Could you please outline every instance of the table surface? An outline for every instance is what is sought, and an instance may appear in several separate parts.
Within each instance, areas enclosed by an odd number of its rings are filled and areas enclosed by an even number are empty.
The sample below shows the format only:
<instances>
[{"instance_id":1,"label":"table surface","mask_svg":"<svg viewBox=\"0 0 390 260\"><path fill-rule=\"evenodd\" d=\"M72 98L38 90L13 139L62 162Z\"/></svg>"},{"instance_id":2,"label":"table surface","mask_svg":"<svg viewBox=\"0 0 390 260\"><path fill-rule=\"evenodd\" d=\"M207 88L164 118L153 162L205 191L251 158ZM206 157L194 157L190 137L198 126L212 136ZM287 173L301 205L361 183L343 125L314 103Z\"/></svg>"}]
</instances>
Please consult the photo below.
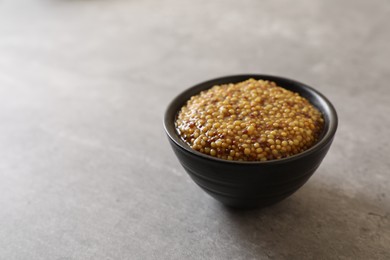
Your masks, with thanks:
<instances>
[{"instance_id":1,"label":"table surface","mask_svg":"<svg viewBox=\"0 0 390 260\"><path fill-rule=\"evenodd\" d=\"M40 0L36 1L2 0L0 7L0 259L390 259L390 86L390 32L389 28L390 2L385 0L314 1L310 0L286 1L202 1ZM322 165L308 182L296 193L279 204L259 210L241 211L225 208L195 185L179 164L170 148L162 127L162 118L166 106L175 95L194 84L218 76L251 72L286 76L314 86L334 103L339 115L339 128L334 142Z\"/></svg>"}]
</instances>

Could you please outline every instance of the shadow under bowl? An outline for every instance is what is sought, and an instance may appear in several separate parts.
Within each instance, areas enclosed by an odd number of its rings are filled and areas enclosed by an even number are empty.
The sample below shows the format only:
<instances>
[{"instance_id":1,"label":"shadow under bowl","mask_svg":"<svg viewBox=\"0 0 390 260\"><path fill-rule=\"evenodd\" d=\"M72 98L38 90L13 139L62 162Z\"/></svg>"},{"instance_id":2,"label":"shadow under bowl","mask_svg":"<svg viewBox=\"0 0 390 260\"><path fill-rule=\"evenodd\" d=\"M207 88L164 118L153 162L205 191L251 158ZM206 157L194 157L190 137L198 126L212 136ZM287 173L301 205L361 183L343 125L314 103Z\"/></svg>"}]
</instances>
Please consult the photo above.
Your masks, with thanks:
<instances>
[{"instance_id":1,"label":"shadow under bowl","mask_svg":"<svg viewBox=\"0 0 390 260\"><path fill-rule=\"evenodd\" d=\"M196 85L179 94L169 105L164 115L164 127L171 145L182 166L194 181L205 191L213 197L227 206L238 207L264 207L278 202L288 197L296 191L309 179L319 166L329 149L336 131L338 122L337 114L333 106L326 97L314 89L302 83L289 79L276 76L253 74L247 74L222 77L210 80ZM261 162L257 161L229 161L213 157L194 150L180 138L175 128L175 121L178 113L183 105L194 95L215 85L241 82L251 78L273 81L279 86L299 94L309 100L324 116L324 128L319 140L315 145L303 152L286 158Z\"/></svg>"}]
</instances>

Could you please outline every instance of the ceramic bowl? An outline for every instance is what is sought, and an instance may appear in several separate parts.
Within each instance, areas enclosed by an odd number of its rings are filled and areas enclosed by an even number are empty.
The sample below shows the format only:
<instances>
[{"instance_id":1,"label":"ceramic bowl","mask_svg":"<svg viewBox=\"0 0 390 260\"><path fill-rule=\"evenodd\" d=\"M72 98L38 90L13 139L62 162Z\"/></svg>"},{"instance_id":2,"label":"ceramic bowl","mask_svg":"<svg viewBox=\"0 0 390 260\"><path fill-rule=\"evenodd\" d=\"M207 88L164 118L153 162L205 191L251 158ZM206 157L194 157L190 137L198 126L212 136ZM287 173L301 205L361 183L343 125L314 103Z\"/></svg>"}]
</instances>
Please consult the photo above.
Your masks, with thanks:
<instances>
[{"instance_id":1,"label":"ceramic bowl","mask_svg":"<svg viewBox=\"0 0 390 260\"><path fill-rule=\"evenodd\" d=\"M217 200L228 206L237 207L264 207L278 202L288 197L300 188L312 175L320 165L330 147L336 132L338 121L337 114L333 106L326 97L311 87L291 79L275 76L256 74L247 74L221 77L201 83L187 89L180 94L169 104L164 117L164 128L174 152L185 170L198 186ZM309 149L301 153L286 158L261 162L230 161L216 158L194 150L182 140L176 131L174 123L178 112L190 97L215 85L230 83L237 83L250 78L268 80L276 82L279 86L297 93L309 100L324 115L324 129L318 142Z\"/></svg>"}]
</instances>

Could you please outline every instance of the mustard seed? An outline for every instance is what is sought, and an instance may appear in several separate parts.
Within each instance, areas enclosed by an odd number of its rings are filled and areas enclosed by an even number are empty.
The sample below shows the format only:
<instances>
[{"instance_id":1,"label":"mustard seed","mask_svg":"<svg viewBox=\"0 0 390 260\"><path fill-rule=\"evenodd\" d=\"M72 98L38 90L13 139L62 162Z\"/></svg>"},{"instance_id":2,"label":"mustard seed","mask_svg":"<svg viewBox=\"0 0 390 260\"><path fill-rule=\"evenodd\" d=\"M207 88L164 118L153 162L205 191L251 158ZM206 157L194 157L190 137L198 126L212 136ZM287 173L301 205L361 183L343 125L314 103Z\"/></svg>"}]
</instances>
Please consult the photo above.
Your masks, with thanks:
<instances>
[{"instance_id":1,"label":"mustard seed","mask_svg":"<svg viewBox=\"0 0 390 260\"><path fill-rule=\"evenodd\" d=\"M211 88L191 97L179 112L175 124L178 133L189 146L196 150L222 159L244 161L263 161L284 158L304 151L316 143L323 128L324 120L321 113L306 99L295 93L278 86L274 82L262 80L250 79L239 83L219 85Z\"/></svg>"}]
</instances>

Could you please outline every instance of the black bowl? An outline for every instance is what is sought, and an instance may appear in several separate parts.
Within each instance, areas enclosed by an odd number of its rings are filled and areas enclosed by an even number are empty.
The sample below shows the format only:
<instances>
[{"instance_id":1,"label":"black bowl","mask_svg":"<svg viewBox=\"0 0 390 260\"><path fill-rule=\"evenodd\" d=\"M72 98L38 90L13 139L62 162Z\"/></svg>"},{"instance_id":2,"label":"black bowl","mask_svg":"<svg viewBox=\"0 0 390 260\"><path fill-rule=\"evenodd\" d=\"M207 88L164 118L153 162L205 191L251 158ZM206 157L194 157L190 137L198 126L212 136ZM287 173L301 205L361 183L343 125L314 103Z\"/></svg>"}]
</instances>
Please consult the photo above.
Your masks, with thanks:
<instances>
[{"instance_id":1,"label":"black bowl","mask_svg":"<svg viewBox=\"0 0 390 260\"><path fill-rule=\"evenodd\" d=\"M198 84L186 90L176 97L169 105L165 113L164 126L172 147L181 164L193 180L206 192L219 201L226 205L236 207L261 207L273 204L282 200L294 193L309 179L319 166L326 154L333 140L337 127L338 121L336 112L333 106L321 93L302 83L292 80L275 76L254 74L221 77ZM250 78L268 80L276 82L279 86L297 93L309 100L314 106L322 112L325 122L323 131L319 141L311 148L303 152L287 158L260 162L253 162L231 161L220 159L195 151L180 138L176 131L174 123L178 112L190 97L215 85L230 83L237 83Z\"/></svg>"}]
</instances>

